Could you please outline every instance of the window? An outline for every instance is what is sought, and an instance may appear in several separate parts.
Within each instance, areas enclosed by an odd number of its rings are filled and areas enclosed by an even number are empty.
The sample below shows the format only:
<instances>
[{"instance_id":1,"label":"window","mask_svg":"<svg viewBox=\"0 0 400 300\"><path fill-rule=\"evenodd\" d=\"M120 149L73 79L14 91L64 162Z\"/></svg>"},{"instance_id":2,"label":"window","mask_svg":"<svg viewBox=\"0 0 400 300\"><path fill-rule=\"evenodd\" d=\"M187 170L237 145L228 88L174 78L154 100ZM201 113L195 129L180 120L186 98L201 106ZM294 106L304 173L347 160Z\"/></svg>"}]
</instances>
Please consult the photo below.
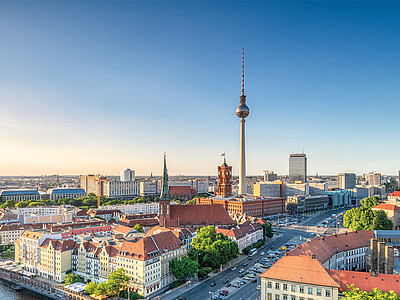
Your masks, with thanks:
<instances>
[{"instance_id":1,"label":"window","mask_svg":"<svg viewBox=\"0 0 400 300\"><path fill-rule=\"evenodd\" d=\"M272 288L272 282L268 281L268 288Z\"/></svg>"},{"instance_id":2,"label":"window","mask_svg":"<svg viewBox=\"0 0 400 300\"><path fill-rule=\"evenodd\" d=\"M312 287L308 287L308 294L312 295L313 293L313 288Z\"/></svg>"},{"instance_id":3,"label":"window","mask_svg":"<svg viewBox=\"0 0 400 300\"><path fill-rule=\"evenodd\" d=\"M267 300L272 300L272 293L268 293L267 296Z\"/></svg>"},{"instance_id":4,"label":"window","mask_svg":"<svg viewBox=\"0 0 400 300\"><path fill-rule=\"evenodd\" d=\"M302 286L301 285L299 289L300 293L304 293L304 287Z\"/></svg>"},{"instance_id":5,"label":"window","mask_svg":"<svg viewBox=\"0 0 400 300\"><path fill-rule=\"evenodd\" d=\"M288 295L283 294L285 295L283 295L283 300L288 300Z\"/></svg>"},{"instance_id":6,"label":"window","mask_svg":"<svg viewBox=\"0 0 400 300\"><path fill-rule=\"evenodd\" d=\"M287 284L283 284L283 290L286 290L284 291L288 290L288 288Z\"/></svg>"},{"instance_id":7,"label":"window","mask_svg":"<svg viewBox=\"0 0 400 300\"><path fill-rule=\"evenodd\" d=\"M321 288L320 290L318 287L317 292L317 296L321 296L322 294Z\"/></svg>"},{"instance_id":8,"label":"window","mask_svg":"<svg viewBox=\"0 0 400 300\"><path fill-rule=\"evenodd\" d=\"M291 291L294 292L296 291L296 286L295 285L291 285Z\"/></svg>"},{"instance_id":9,"label":"window","mask_svg":"<svg viewBox=\"0 0 400 300\"><path fill-rule=\"evenodd\" d=\"M326 290L326 297L331 297L331 291L330 290Z\"/></svg>"},{"instance_id":10,"label":"window","mask_svg":"<svg viewBox=\"0 0 400 300\"><path fill-rule=\"evenodd\" d=\"M275 289L279 289L280 288L279 283L275 283Z\"/></svg>"},{"instance_id":11,"label":"window","mask_svg":"<svg viewBox=\"0 0 400 300\"><path fill-rule=\"evenodd\" d=\"M275 295L275 300L280 300L280 295L278 294Z\"/></svg>"},{"instance_id":12,"label":"window","mask_svg":"<svg viewBox=\"0 0 400 300\"><path fill-rule=\"evenodd\" d=\"M291 300L296 300L296 296L291 296Z\"/></svg>"}]
</instances>

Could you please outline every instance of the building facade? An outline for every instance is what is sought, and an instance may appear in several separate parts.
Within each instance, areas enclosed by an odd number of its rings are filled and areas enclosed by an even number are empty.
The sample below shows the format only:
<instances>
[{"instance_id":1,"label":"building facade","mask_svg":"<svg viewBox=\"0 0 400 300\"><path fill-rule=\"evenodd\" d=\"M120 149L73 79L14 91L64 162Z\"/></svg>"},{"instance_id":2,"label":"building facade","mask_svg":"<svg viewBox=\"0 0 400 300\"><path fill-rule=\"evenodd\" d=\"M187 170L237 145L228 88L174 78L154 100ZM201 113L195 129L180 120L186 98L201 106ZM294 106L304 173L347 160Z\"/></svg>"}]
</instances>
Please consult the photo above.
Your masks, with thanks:
<instances>
[{"instance_id":1,"label":"building facade","mask_svg":"<svg viewBox=\"0 0 400 300\"><path fill-rule=\"evenodd\" d=\"M86 193L84 189L80 188L52 188L54 189L50 189L46 192L49 194L51 200L55 200L56 201L60 199L76 199L81 198L86 196Z\"/></svg>"},{"instance_id":2,"label":"building facade","mask_svg":"<svg viewBox=\"0 0 400 300\"><path fill-rule=\"evenodd\" d=\"M290 154L289 161L289 181L293 182L300 181L304 183L307 181L307 159L306 154L302 153L304 154Z\"/></svg>"},{"instance_id":3,"label":"building facade","mask_svg":"<svg viewBox=\"0 0 400 300\"><path fill-rule=\"evenodd\" d=\"M338 176L338 188L341 189L351 189L355 188L356 182L356 174L352 173L339 173Z\"/></svg>"},{"instance_id":4,"label":"building facade","mask_svg":"<svg viewBox=\"0 0 400 300\"><path fill-rule=\"evenodd\" d=\"M120 181L134 181L135 179L135 170L132 170L128 168L127 169L121 170L120 173Z\"/></svg>"},{"instance_id":5,"label":"building facade","mask_svg":"<svg viewBox=\"0 0 400 300\"><path fill-rule=\"evenodd\" d=\"M17 189L15 190L3 190L0 192L0 196L2 197L4 201L13 200L17 202L24 201L31 201L36 200L36 201L41 199L41 195L39 194L38 190L30 189Z\"/></svg>"}]
</instances>

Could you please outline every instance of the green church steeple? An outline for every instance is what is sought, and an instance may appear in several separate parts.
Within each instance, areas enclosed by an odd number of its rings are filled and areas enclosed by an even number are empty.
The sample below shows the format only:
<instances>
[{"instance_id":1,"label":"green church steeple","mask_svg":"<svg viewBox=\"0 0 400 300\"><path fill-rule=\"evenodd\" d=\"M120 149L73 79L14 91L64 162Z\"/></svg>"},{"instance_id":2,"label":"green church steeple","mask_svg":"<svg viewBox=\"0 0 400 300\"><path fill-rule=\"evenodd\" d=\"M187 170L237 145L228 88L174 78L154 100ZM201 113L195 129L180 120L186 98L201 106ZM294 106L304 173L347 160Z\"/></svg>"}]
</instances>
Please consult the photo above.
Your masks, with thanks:
<instances>
[{"instance_id":1,"label":"green church steeple","mask_svg":"<svg viewBox=\"0 0 400 300\"><path fill-rule=\"evenodd\" d=\"M165 200L170 200L169 194L168 181L168 175L166 163L166 153L164 153L164 166L162 184L162 188L161 192L160 201Z\"/></svg>"}]
</instances>

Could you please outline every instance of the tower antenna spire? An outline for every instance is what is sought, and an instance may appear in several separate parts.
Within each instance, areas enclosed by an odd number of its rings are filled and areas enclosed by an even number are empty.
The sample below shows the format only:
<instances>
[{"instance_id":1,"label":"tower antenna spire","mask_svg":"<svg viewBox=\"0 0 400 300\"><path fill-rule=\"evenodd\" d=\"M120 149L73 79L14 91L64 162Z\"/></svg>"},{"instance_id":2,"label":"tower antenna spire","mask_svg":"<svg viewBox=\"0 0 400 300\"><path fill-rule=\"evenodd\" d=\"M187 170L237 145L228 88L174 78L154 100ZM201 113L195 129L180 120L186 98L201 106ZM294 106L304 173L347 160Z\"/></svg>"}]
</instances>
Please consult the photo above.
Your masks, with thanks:
<instances>
[{"instance_id":1,"label":"tower antenna spire","mask_svg":"<svg viewBox=\"0 0 400 300\"><path fill-rule=\"evenodd\" d=\"M241 94L244 95L244 48L242 48L242 76L241 74L242 85Z\"/></svg>"}]
</instances>

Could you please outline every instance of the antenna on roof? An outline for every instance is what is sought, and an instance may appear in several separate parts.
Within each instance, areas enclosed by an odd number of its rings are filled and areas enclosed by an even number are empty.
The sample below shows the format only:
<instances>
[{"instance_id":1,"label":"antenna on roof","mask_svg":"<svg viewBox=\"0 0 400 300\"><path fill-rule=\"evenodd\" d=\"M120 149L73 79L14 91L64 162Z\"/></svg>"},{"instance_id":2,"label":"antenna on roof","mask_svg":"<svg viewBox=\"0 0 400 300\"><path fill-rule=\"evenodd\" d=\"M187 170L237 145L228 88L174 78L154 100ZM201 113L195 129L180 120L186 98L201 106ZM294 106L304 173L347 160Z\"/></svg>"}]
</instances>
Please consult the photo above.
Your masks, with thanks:
<instances>
[{"instance_id":1,"label":"antenna on roof","mask_svg":"<svg viewBox=\"0 0 400 300\"><path fill-rule=\"evenodd\" d=\"M244 48L242 48L242 77L241 75L242 79L242 85L241 94L244 95Z\"/></svg>"}]
</instances>

